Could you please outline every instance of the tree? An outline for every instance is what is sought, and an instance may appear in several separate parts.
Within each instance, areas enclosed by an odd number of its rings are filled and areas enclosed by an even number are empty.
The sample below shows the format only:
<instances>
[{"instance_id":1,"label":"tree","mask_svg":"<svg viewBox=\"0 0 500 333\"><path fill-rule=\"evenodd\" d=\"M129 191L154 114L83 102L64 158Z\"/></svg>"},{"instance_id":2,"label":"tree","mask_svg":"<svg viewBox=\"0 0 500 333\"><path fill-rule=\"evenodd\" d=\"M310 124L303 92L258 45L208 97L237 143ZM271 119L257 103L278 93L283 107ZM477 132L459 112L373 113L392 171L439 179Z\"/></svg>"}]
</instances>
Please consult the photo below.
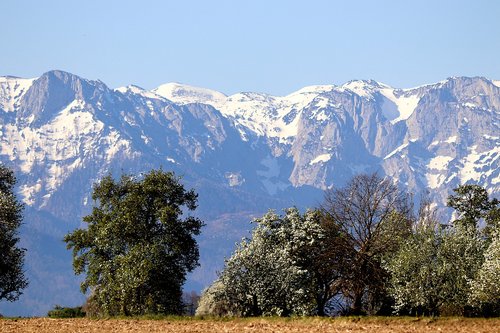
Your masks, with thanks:
<instances>
[{"instance_id":1,"label":"tree","mask_svg":"<svg viewBox=\"0 0 500 333\"><path fill-rule=\"evenodd\" d=\"M190 292L184 292L183 294L184 314L190 316L194 316L200 299L200 295L195 291L194 290Z\"/></svg>"},{"instance_id":2,"label":"tree","mask_svg":"<svg viewBox=\"0 0 500 333\"><path fill-rule=\"evenodd\" d=\"M484 307L485 305L493 308L494 315L500 315L500 227L493 232L492 241L484 253L484 261L475 278L471 285L471 291L470 299L473 304Z\"/></svg>"},{"instance_id":3,"label":"tree","mask_svg":"<svg viewBox=\"0 0 500 333\"><path fill-rule=\"evenodd\" d=\"M499 205L499 201L496 199L489 200L487 191L482 186L469 184L467 185L461 185L453 190L455 194L448 197L447 205L453 208L458 212L459 216L454 222L454 224L474 228L476 227L480 219L487 217L489 212Z\"/></svg>"},{"instance_id":4,"label":"tree","mask_svg":"<svg viewBox=\"0 0 500 333\"><path fill-rule=\"evenodd\" d=\"M231 316L237 315L237 313L233 313L234 306L228 302L224 301L225 287L219 279L217 279L207 288L203 291L199 301L198 306L195 313L196 316Z\"/></svg>"},{"instance_id":5,"label":"tree","mask_svg":"<svg viewBox=\"0 0 500 333\"><path fill-rule=\"evenodd\" d=\"M96 204L91 214L84 217L83 221L88 224L88 229L78 229L64 237L68 249L73 249L73 266L76 274L87 273L81 285L82 293L91 290L90 302L99 315L138 315L147 313L182 314L182 287L187 272L191 271L197 266L199 256L198 247L194 236L199 234L203 223L196 217L185 215L196 208L197 194L192 190L186 191L174 174L160 170L153 170L141 178L124 175L116 182L110 174L94 185L92 197Z\"/></svg>"},{"instance_id":6,"label":"tree","mask_svg":"<svg viewBox=\"0 0 500 333\"><path fill-rule=\"evenodd\" d=\"M333 267L341 277L336 280L334 287L340 290L349 308L346 312L350 314L362 314L368 312L375 313L382 309L386 301L386 286L389 276L387 271L381 265L382 258L396 251L404 238L411 234L412 216L412 207L409 196L398 189L390 180L381 178L376 174L367 175L363 174L352 178L345 187L328 190L325 194L325 199L321 209L324 216L324 221L339 236L328 239L338 248L335 253L342 253L343 258L337 261L338 267Z\"/></svg>"},{"instance_id":7,"label":"tree","mask_svg":"<svg viewBox=\"0 0 500 333\"><path fill-rule=\"evenodd\" d=\"M391 294L396 302L396 310L401 313L413 313L438 315L443 311L455 314L465 314L474 306L488 302L495 298L497 278L495 251L495 237L498 224L498 201L489 199L486 190L476 185L463 185L454 190L456 194L448 197L448 205L456 209L459 215L451 228L442 228L436 220L434 214L426 215L431 217L430 223L419 223L411 237L406 240L400 250L385 265L391 273ZM481 232L478 221L484 217L487 223L487 228ZM490 242L491 246L484 252Z\"/></svg>"},{"instance_id":8,"label":"tree","mask_svg":"<svg viewBox=\"0 0 500 333\"><path fill-rule=\"evenodd\" d=\"M278 315L282 316L297 315L306 315L315 313L316 307L314 295L315 289L310 272L300 265L305 259L303 255L311 253L323 236L317 212L309 211L302 215L295 207L285 211L285 216L280 216L271 211L255 221L257 226L252 233L252 239L245 239L240 243L232 256L227 260L224 268L212 286L203 293L197 314L205 314L254 316L265 315Z\"/></svg>"},{"instance_id":9,"label":"tree","mask_svg":"<svg viewBox=\"0 0 500 333\"><path fill-rule=\"evenodd\" d=\"M390 292L396 303L395 308L396 312L422 315L439 315L443 309L447 309L451 313L463 315L465 310L469 305L470 283L481 265L484 248L484 241L476 230L471 230L462 228L454 229L445 229L434 226L425 225L417 227L413 235L407 239L398 252L385 264L391 275L391 285Z\"/></svg>"},{"instance_id":10,"label":"tree","mask_svg":"<svg viewBox=\"0 0 500 333\"><path fill-rule=\"evenodd\" d=\"M486 238L490 241L495 237L495 233L500 231L500 201L493 199L492 201L494 206L488 211L485 217L485 220L486 224L484 229L483 232Z\"/></svg>"},{"instance_id":11,"label":"tree","mask_svg":"<svg viewBox=\"0 0 500 333\"><path fill-rule=\"evenodd\" d=\"M13 190L16 180L13 171L3 165L0 165L0 300L4 299L8 301L16 301L22 293L21 290L27 287L28 282L24 275L23 266L25 250L16 246L19 240L18 234L18 230L22 222L22 215L23 205L16 200Z\"/></svg>"}]
</instances>

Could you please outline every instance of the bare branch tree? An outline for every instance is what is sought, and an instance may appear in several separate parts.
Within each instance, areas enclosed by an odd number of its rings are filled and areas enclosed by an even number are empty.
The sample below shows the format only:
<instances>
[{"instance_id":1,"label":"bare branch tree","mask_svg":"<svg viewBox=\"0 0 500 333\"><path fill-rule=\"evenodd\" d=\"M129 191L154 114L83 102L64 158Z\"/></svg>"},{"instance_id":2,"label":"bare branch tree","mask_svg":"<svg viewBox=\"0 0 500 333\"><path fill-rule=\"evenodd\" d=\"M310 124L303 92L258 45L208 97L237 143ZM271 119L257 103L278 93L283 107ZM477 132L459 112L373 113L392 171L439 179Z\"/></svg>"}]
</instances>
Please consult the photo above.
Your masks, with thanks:
<instances>
[{"instance_id":1,"label":"bare branch tree","mask_svg":"<svg viewBox=\"0 0 500 333\"><path fill-rule=\"evenodd\" d=\"M382 268L381 261L385 255L395 252L403 238L407 237L411 232L411 227L413 222L411 196L401 191L390 180L382 178L376 174L362 174L354 177L345 187L328 190L321 208L324 217L323 222L325 228L336 230L338 236L330 238L336 253L341 255L342 259L337 261L335 269L341 277L335 281L335 286L341 293L350 307L348 313L353 314L362 314L368 312L375 312L380 309L385 301L385 289L388 273Z\"/></svg>"}]
</instances>

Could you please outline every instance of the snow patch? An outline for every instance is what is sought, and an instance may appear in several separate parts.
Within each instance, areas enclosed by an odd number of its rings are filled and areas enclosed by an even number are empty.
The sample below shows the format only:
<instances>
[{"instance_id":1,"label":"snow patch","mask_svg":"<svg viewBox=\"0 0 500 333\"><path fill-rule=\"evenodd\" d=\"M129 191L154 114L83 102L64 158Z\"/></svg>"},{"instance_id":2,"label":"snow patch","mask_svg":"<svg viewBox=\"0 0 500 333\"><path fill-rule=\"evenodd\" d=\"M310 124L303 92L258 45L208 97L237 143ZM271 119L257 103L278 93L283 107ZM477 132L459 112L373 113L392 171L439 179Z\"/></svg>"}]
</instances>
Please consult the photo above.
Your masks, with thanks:
<instances>
[{"instance_id":1,"label":"snow patch","mask_svg":"<svg viewBox=\"0 0 500 333\"><path fill-rule=\"evenodd\" d=\"M492 83L496 86L500 88L500 80L492 80Z\"/></svg>"},{"instance_id":2,"label":"snow patch","mask_svg":"<svg viewBox=\"0 0 500 333\"><path fill-rule=\"evenodd\" d=\"M407 147L408 147L409 143L404 143L395 149L390 153L383 158L385 160L390 158L396 154L400 152Z\"/></svg>"},{"instance_id":3,"label":"snow patch","mask_svg":"<svg viewBox=\"0 0 500 333\"><path fill-rule=\"evenodd\" d=\"M272 156L268 155L267 157L262 160L261 160L260 164L266 168L268 170L257 170L257 174L266 178L270 178L279 176L280 172L280 168L277 159Z\"/></svg>"},{"instance_id":4,"label":"snow patch","mask_svg":"<svg viewBox=\"0 0 500 333\"><path fill-rule=\"evenodd\" d=\"M324 110L321 110L316 116L316 120L321 122L324 121L328 120L329 119Z\"/></svg>"},{"instance_id":5,"label":"snow patch","mask_svg":"<svg viewBox=\"0 0 500 333\"><path fill-rule=\"evenodd\" d=\"M482 152L477 151L479 146L475 145L469 148L468 155L463 160L463 166L459 173L460 182L464 184L470 181L478 182L484 177L488 178L492 176L494 172L496 172L500 163L500 146L497 146L492 149ZM495 183L500 177L493 179L491 183Z\"/></svg>"},{"instance_id":6,"label":"snow patch","mask_svg":"<svg viewBox=\"0 0 500 333\"><path fill-rule=\"evenodd\" d=\"M268 170L257 170L256 172L261 178L261 182L264 186L270 195L275 195L278 191L282 191L289 187L289 184L285 183L278 179L280 172L280 167L277 159L269 155L259 163Z\"/></svg>"},{"instance_id":7,"label":"snow patch","mask_svg":"<svg viewBox=\"0 0 500 333\"><path fill-rule=\"evenodd\" d=\"M441 142L438 140L434 141L429 145L429 147L434 146L439 144Z\"/></svg>"},{"instance_id":8,"label":"snow patch","mask_svg":"<svg viewBox=\"0 0 500 333\"><path fill-rule=\"evenodd\" d=\"M242 177L240 172L226 172L225 174L225 178L226 178L230 187L233 187L242 185L245 181L246 180Z\"/></svg>"},{"instance_id":9,"label":"snow patch","mask_svg":"<svg viewBox=\"0 0 500 333\"><path fill-rule=\"evenodd\" d=\"M329 100L326 98L318 98L316 101L316 107L319 108L327 108L329 104Z\"/></svg>"},{"instance_id":10,"label":"snow patch","mask_svg":"<svg viewBox=\"0 0 500 333\"><path fill-rule=\"evenodd\" d=\"M448 165L450 161L454 160L454 157L448 156L436 156L430 160L427 166L428 168L436 170L446 170L448 169Z\"/></svg>"},{"instance_id":11,"label":"snow patch","mask_svg":"<svg viewBox=\"0 0 500 333\"><path fill-rule=\"evenodd\" d=\"M487 134L484 134L483 137L488 140L499 140L500 138L500 137L496 136L492 136Z\"/></svg>"},{"instance_id":12,"label":"snow patch","mask_svg":"<svg viewBox=\"0 0 500 333\"><path fill-rule=\"evenodd\" d=\"M30 206L34 204L35 202L36 194L39 193L42 188L41 181L42 180L38 180L35 184L30 186L31 185L24 184L20 186L20 192L22 199L22 200L25 204Z\"/></svg>"},{"instance_id":13,"label":"snow patch","mask_svg":"<svg viewBox=\"0 0 500 333\"><path fill-rule=\"evenodd\" d=\"M458 136L457 138L457 136L451 136L446 140L444 142L449 144L454 143L458 142L457 141Z\"/></svg>"},{"instance_id":14,"label":"snow patch","mask_svg":"<svg viewBox=\"0 0 500 333\"><path fill-rule=\"evenodd\" d=\"M446 179L446 176L442 174L427 174L426 177L427 183L429 188L433 189L437 189L438 188L443 184Z\"/></svg>"},{"instance_id":15,"label":"snow patch","mask_svg":"<svg viewBox=\"0 0 500 333\"><path fill-rule=\"evenodd\" d=\"M472 103L468 102L466 103L462 103L462 106L469 108L475 108L478 106Z\"/></svg>"},{"instance_id":16,"label":"snow patch","mask_svg":"<svg viewBox=\"0 0 500 333\"><path fill-rule=\"evenodd\" d=\"M406 93L402 94L397 97L394 93L395 89L390 88L388 89L381 89L380 93L391 102L384 100L383 107L384 116L393 124L394 124L400 121L408 119L413 113L418 105L420 98L417 94L412 94Z\"/></svg>"},{"instance_id":17,"label":"snow patch","mask_svg":"<svg viewBox=\"0 0 500 333\"><path fill-rule=\"evenodd\" d=\"M331 154L321 154L309 162L309 165L313 165L318 163L322 163L326 162L330 160L332 156Z\"/></svg>"},{"instance_id":18,"label":"snow patch","mask_svg":"<svg viewBox=\"0 0 500 333\"><path fill-rule=\"evenodd\" d=\"M314 94L306 94L306 96L299 97L295 95L284 97L277 97L264 94L246 93L238 93L227 98L225 103L220 108L221 113L226 116L235 120L237 124L248 129L259 136L265 136L273 138L278 138L279 142L285 144L289 143L291 137L295 137L297 134L301 111L307 104L312 102L318 96ZM245 136L241 138L245 141Z\"/></svg>"}]
</instances>

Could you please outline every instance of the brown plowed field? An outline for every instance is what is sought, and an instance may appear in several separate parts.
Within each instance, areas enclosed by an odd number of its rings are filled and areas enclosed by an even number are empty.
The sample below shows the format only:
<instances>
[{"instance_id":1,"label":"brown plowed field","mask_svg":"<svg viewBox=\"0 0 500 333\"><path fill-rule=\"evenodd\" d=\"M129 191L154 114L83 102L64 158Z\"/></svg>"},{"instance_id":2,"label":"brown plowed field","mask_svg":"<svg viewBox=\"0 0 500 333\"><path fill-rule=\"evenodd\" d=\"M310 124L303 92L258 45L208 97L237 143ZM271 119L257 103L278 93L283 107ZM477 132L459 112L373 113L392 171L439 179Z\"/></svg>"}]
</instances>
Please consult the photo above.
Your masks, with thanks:
<instances>
[{"instance_id":1,"label":"brown plowed field","mask_svg":"<svg viewBox=\"0 0 500 333\"><path fill-rule=\"evenodd\" d=\"M414 318L351 318L329 319L310 318L302 319L260 319L206 320L172 319L151 320L139 319L111 319L105 320L31 318L33 319L0 319L0 333L14 332L53 333L65 332L168 332L182 333L193 332L199 333L220 332L303 332L334 333L338 332L401 333L405 332L460 333L475 333L486 332L500 333L500 319L476 319L454 318L435 319L427 318L420 319Z\"/></svg>"}]
</instances>

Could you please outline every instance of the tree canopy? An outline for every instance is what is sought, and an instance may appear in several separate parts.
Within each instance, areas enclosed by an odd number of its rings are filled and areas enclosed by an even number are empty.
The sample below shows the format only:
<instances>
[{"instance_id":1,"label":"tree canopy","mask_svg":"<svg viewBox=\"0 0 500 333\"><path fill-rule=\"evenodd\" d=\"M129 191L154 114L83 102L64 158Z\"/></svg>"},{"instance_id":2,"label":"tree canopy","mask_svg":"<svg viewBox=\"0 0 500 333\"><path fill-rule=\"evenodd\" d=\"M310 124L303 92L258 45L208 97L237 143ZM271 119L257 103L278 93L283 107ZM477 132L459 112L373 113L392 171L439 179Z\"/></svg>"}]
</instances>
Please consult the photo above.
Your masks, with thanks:
<instances>
[{"instance_id":1,"label":"tree canopy","mask_svg":"<svg viewBox=\"0 0 500 333\"><path fill-rule=\"evenodd\" d=\"M192 190L187 191L174 174L160 170L153 170L140 177L123 175L117 182L110 174L94 185L92 197L95 205L91 213L82 219L89 228L75 230L64 238L68 248L73 250L73 266L76 274L87 274L81 285L82 292L91 292L89 301L97 315L137 315L149 313L177 314L182 312L182 286L185 280L186 273L192 271L198 264L199 255L198 246L194 236L199 235L203 222L187 213L196 209L197 204L197 194Z\"/></svg>"},{"instance_id":2,"label":"tree canopy","mask_svg":"<svg viewBox=\"0 0 500 333\"><path fill-rule=\"evenodd\" d=\"M25 250L18 247L19 238L18 235L18 230L22 222L23 214L22 216L23 205L17 200L13 191L16 181L13 171L5 166L0 164L0 300L4 299L8 301L16 301L22 293L22 289L26 288L28 283L24 273L23 266Z\"/></svg>"},{"instance_id":3,"label":"tree canopy","mask_svg":"<svg viewBox=\"0 0 500 333\"><path fill-rule=\"evenodd\" d=\"M468 184L464 185L461 185L453 190L455 194L448 196L447 205L455 209L458 214L458 218L453 223L463 226L469 226L475 229L480 219L491 217L488 220L494 219L493 212L489 213L498 206L499 202L496 198L490 200L486 189L478 185L472 184Z\"/></svg>"}]
</instances>

